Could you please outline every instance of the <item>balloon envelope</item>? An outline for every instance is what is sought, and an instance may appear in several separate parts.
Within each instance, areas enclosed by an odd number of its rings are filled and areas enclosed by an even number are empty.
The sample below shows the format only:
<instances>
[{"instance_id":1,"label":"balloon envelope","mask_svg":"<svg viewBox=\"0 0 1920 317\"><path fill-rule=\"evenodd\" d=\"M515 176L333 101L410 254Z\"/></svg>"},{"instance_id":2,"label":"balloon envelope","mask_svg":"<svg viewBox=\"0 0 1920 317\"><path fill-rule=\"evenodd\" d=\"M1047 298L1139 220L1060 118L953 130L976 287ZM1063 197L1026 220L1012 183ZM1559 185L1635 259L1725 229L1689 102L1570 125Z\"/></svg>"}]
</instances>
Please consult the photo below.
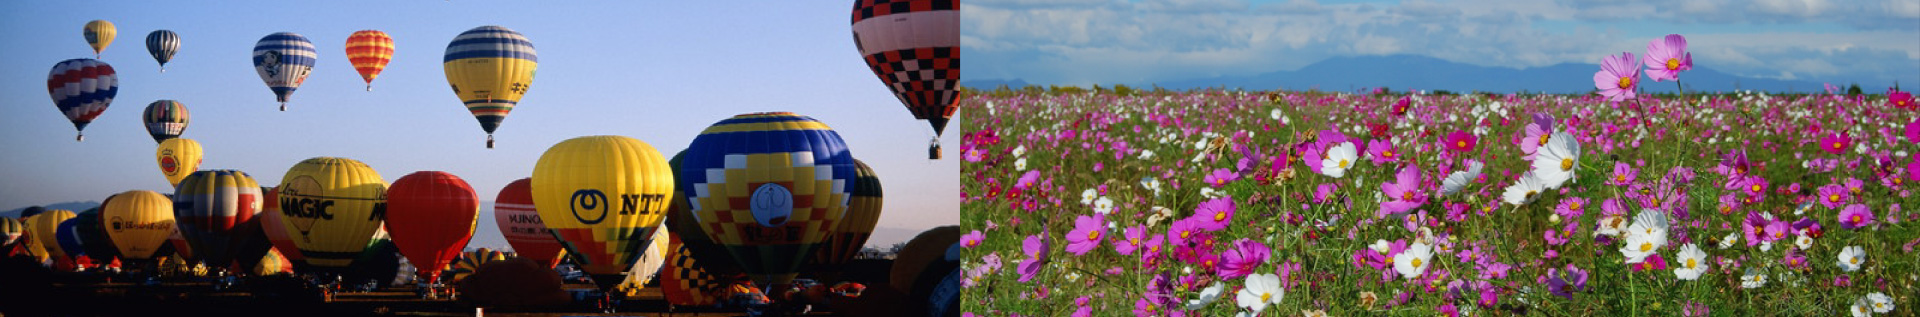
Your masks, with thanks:
<instances>
[{"instance_id":1,"label":"balloon envelope","mask_svg":"<svg viewBox=\"0 0 1920 317\"><path fill-rule=\"evenodd\" d=\"M102 53L106 47L112 43L116 36L117 31L113 23L103 20L94 20L87 23L83 28L83 35L88 44L92 47L96 54Z\"/></svg>"},{"instance_id":2,"label":"balloon envelope","mask_svg":"<svg viewBox=\"0 0 1920 317\"><path fill-rule=\"evenodd\" d=\"M195 140L182 138L162 140L156 150L156 162L160 170L172 186L177 186L182 180L195 171L202 162L203 151L199 143Z\"/></svg>"},{"instance_id":3,"label":"balloon envelope","mask_svg":"<svg viewBox=\"0 0 1920 317\"><path fill-rule=\"evenodd\" d=\"M945 126L957 108L960 76L960 12L959 1L935 0L914 0L884 1L858 0L855 4L852 14L852 27L855 44L871 70L918 119L926 119L937 134L943 133Z\"/></svg>"},{"instance_id":4,"label":"balloon envelope","mask_svg":"<svg viewBox=\"0 0 1920 317\"><path fill-rule=\"evenodd\" d=\"M291 237L290 232L282 220L285 216L280 207L277 190L275 187L263 187L262 191L265 198L263 211L259 215L262 231L274 249L291 263L302 263L303 258L299 252L299 247Z\"/></svg>"},{"instance_id":5,"label":"balloon envelope","mask_svg":"<svg viewBox=\"0 0 1920 317\"><path fill-rule=\"evenodd\" d=\"M175 232L175 221L172 201L160 193L141 190L134 190L118 194L107 200L101 215L107 234L122 256L128 259L141 260L150 259Z\"/></svg>"},{"instance_id":6,"label":"balloon envelope","mask_svg":"<svg viewBox=\"0 0 1920 317\"><path fill-rule=\"evenodd\" d=\"M360 30L350 35L346 42L345 51L350 62L368 85L368 91L372 81L377 77L390 61L394 51L393 39L384 32L376 30Z\"/></svg>"},{"instance_id":7,"label":"balloon envelope","mask_svg":"<svg viewBox=\"0 0 1920 317\"><path fill-rule=\"evenodd\" d=\"M174 196L174 212L178 230L189 246L196 258L213 267L226 267L234 261L242 259L243 242L253 238L249 235L259 229L246 227L264 207L265 198L257 182L247 173L234 170L209 170L191 173L178 184Z\"/></svg>"},{"instance_id":8,"label":"balloon envelope","mask_svg":"<svg viewBox=\"0 0 1920 317\"><path fill-rule=\"evenodd\" d=\"M537 162L531 182L531 191L542 222L558 236L574 261L595 278L602 290L610 290L622 280L621 275L638 259L666 213L667 199L674 188L673 177L665 158L651 146L639 140L620 136L587 136L562 141L545 152Z\"/></svg>"},{"instance_id":9,"label":"balloon envelope","mask_svg":"<svg viewBox=\"0 0 1920 317\"><path fill-rule=\"evenodd\" d=\"M496 223L501 233L512 248L522 257L530 258L551 268L557 265L564 255L560 242L541 220L533 202L531 190L531 178L523 178L512 182L500 191L493 205Z\"/></svg>"},{"instance_id":10,"label":"balloon envelope","mask_svg":"<svg viewBox=\"0 0 1920 317\"><path fill-rule=\"evenodd\" d=\"M881 215L882 191L879 180L871 168L863 162L856 159L855 164L857 171L855 181L851 184L853 199L849 202L847 214L840 225L828 238L810 262L817 270L829 272L838 272L863 249Z\"/></svg>"},{"instance_id":11,"label":"balloon envelope","mask_svg":"<svg viewBox=\"0 0 1920 317\"><path fill-rule=\"evenodd\" d=\"M783 112L739 115L713 124L697 137L689 147L680 169L681 186L687 195L694 217L710 238L727 248L747 273L776 284L790 279L844 217L851 196L849 185L855 178L856 171L852 156L837 133L825 124L809 117Z\"/></svg>"},{"instance_id":12,"label":"balloon envelope","mask_svg":"<svg viewBox=\"0 0 1920 317\"><path fill-rule=\"evenodd\" d=\"M166 63L170 61L173 56L179 49L180 41L178 34L169 30L157 30L148 34L146 41L147 48L150 54L160 65L163 72Z\"/></svg>"},{"instance_id":13,"label":"balloon envelope","mask_svg":"<svg viewBox=\"0 0 1920 317\"><path fill-rule=\"evenodd\" d=\"M57 108L75 127L77 131L83 132L84 128L108 108L117 94L118 85L116 72L109 64L93 59L69 59L56 64L49 73L47 83L49 93ZM82 134L77 140L84 139Z\"/></svg>"},{"instance_id":14,"label":"balloon envelope","mask_svg":"<svg viewBox=\"0 0 1920 317\"><path fill-rule=\"evenodd\" d=\"M76 213L66 210L52 210L42 213L32 218L28 225L33 236L33 240L52 257L57 260L71 260L70 256L62 247L58 239L58 229L60 224L75 217Z\"/></svg>"},{"instance_id":15,"label":"balloon envelope","mask_svg":"<svg viewBox=\"0 0 1920 317\"><path fill-rule=\"evenodd\" d=\"M538 61L533 45L525 36L508 28L497 26L482 26L463 32L448 44L443 60L445 75L454 92L478 121L483 130L488 133L491 147L491 135L529 89L534 77Z\"/></svg>"},{"instance_id":16,"label":"balloon envelope","mask_svg":"<svg viewBox=\"0 0 1920 317\"><path fill-rule=\"evenodd\" d=\"M319 270L336 271L347 268L365 250L384 221L387 185L375 170L361 162L347 158L318 157L305 160L290 168L277 188L277 198L282 214L282 223L308 264Z\"/></svg>"},{"instance_id":17,"label":"balloon envelope","mask_svg":"<svg viewBox=\"0 0 1920 317\"><path fill-rule=\"evenodd\" d=\"M274 93L277 101L281 103L283 112L290 95L302 84L317 60L317 52L311 42L305 37L295 33L281 32L268 35L257 42L252 54L252 62L257 72L263 81Z\"/></svg>"},{"instance_id":18,"label":"balloon envelope","mask_svg":"<svg viewBox=\"0 0 1920 317\"><path fill-rule=\"evenodd\" d=\"M441 270L454 260L471 239L478 219L479 199L473 189L462 179L449 173L436 171L423 171L413 173L396 180L387 191L387 225L389 234L401 253L429 280L437 281Z\"/></svg>"},{"instance_id":19,"label":"balloon envelope","mask_svg":"<svg viewBox=\"0 0 1920 317\"><path fill-rule=\"evenodd\" d=\"M679 239L684 236L676 232L670 235L669 251L667 255L668 261L664 263L659 277L663 295L671 304L687 306L707 306L714 305L717 299L714 293L724 286L722 282L723 275L712 274L708 269L719 267L731 267L730 263L715 265L693 258L691 250Z\"/></svg>"},{"instance_id":20,"label":"balloon envelope","mask_svg":"<svg viewBox=\"0 0 1920 317\"><path fill-rule=\"evenodd\" d=\"M0 247L12 246L20 237L27 232L24 224L14 218L6 217L0 217Z\"/></svg>"},{"instance_id":21,"label":"balloon envelope","mask_svg":"<svg viewBox=\"0 0 1920 317\"><path fill-rule=\"evenodd\" d=\"M143 112L142 120L150 135L158 142L162 142L168 139L178 138L187 127L190 121L190 115L184 104L173 100L158 100L148 105Z\"/></svg>"}]
</instances>

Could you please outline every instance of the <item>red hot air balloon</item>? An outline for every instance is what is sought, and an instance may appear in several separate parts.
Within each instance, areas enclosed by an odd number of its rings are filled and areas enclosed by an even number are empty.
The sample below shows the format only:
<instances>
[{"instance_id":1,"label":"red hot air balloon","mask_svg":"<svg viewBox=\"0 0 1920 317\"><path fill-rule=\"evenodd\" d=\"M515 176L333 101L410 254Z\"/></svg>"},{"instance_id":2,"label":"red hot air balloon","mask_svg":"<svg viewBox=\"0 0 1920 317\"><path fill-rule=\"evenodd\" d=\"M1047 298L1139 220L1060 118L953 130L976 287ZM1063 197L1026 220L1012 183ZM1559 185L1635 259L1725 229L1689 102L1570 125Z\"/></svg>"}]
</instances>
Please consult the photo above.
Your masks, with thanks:
<instances>
[{"instance_id":1,"label":"red hot air balloon","mask_svg":"<svg viewBox=\"0 0 1920 317\"><path fill-rule=\"evenodd\" d=\"M394 244L428 281L437 282L443 269L457 257L472 237L478 216L479 200L474 190L462 179L449 173L436 171L423 171L410 174L395 181L387 192L387 230Z\"/></svg>"},{"instance_id":2,"label":"red hot air balloon","mask_svg":"<svg viewBox=\"0 0 1920 317\"><path fill-rule=\"evenodd\" d=\"M267 238L278 252L292 265L302 263L304 259L296 243L292 238L281 218L284 217L279 203L277 190L273 187L261 187L266 204L263 211L258 214L261 219L260 224Z\"/></svg>"},{"instance_id":3,"label":"red hot air balloon","mask_svg":"<svg viewBox=\"0 0 1920 317\"><path fill-rule=\"evenodd\" d=\"M494 204L494 214L500 231L509 244L522 257L527 257L550 268L554 267L562 260L563 248L560 243L542 221L534 206L531 191L531 178L523 178L510 183L499 192Z\"/></svg>"}]
</instances>

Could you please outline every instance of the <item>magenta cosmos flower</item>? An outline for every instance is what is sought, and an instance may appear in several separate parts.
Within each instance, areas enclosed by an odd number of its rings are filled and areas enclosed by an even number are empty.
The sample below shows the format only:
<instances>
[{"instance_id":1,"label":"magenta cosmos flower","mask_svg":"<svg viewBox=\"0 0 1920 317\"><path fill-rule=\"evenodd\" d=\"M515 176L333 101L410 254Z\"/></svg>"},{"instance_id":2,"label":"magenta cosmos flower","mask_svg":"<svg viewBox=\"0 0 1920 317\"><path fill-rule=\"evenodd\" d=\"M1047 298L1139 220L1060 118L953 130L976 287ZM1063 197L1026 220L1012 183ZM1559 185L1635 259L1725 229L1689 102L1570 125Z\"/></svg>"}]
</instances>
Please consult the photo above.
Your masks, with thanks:
<instances>
[{"instance_id":1,"label":"magenta cosmos flower","mask_svg":"<svg viewBox=\"0 0 1920 317\"><path fill-rule=\"evenodd\" d=\"M1643 61L1648 69L1648 77L1656 82L1671 80L1678 80L1678 74L1682 71L1690 70L1693 64L1690 53L1686 52L1687 43L1683 36L1676 34L1670 34L1661 39L1650 41Z\"/></svg>"},{"instance_id":2,"label":"magenta cosmos flower","mask_svg":"<svg viewBox=\"0 0 1920 317\"><path fill-rule=\"evenodd\" d=\"M1455 131L1448 134L1445 139L1445 148L1456 153L1465 153L1473 151L1477 144L1477 140L1474 135L1465 131Z\"/></svg>"},{"instance_id":3,"label":"magenta cosmos flower","mask_svg":"<svg viewBox=\"0 0 1920 317\"><path fill-rule=\"evenodd\" d=\"M1394 147L1391 142L1384 139L1376 139L1369 142L1367 148L1371 159L1377 163L1396 162L1400 154Z\"/></svg>"},{"instance_id":4,"label":"magenta cosmos flower","mask_svg":"<svg viewBox=\"0 0 1920 317\"><path fill-rule=\"evenodd\" d=\"M1269 247L1259 242L1249 239L1240 239L1233 243L1234 248L1225 252L1223 261L1219 266L1219 272L1222 278L1230 279L1251 275L1255 269L1265 263L1272 251Z\"/></svg>"},{"instance_id":5,"label":"magenta cosmos flower","mask_svg":"<svg viewBox=\"0 0 1920 317\"><path fill-rule=\"evenodd\" d=\"M1096 214L1091 217L1084 215L1078 216L1075 221L1075 228L1067 234L1069 243L1066 247L1066 251L1075 255L1083 255L1095 249L1102 244L1107 233L1103 214Z\"/></svg>"},{"instance_id":6,"label":"magenta cosmos flower","mask_svg":"<svg viewBox=\"0 0 1920 317\"><path fill-rule=\"evenodd\" d=\"M1916 119L1916 120L1908 124L1905 129L1905 135L1910 143L1920 143L1920 119Z\"/></svg>"},{"instance_id":7,"label":"magenta cosmos flower","mask_svg":"<svg viewBox=\"0 0 1920 317\"><path fill-rule=\"evenodd\" d=\"M1623 52L1621 56L1608 56L1602 59L1602 70L1597 72L1593 77L1596 88L1600 90L1600 94L1616 102L1636 97L1634 90L1637 86L1641 69L1634 66L1634 57L1631 53Z\"/></svg>"},{"instance_id":8,"label":"magenta cosmos flower","mask_svg":"<svg viewBox=\"0 0 1920 317\"><path fill-rule=\"evenodd\" d=\"M1131 255L1137 250L1141 249L1141 245L1146 238L1147 231L1144 225L1137 225L1135 226L1126 228L1124 232L1123 239L1113 241L1112 244L1117 252L1122 255Z\"/></svg>"},{"instance_id":9,"label":"magenta cosmos flower","mask_svg":"<svg viewBox=\"0 0 1920 317\"><path fill-rule=\"evenodd\" d=\"M1236 210L1236 207L1231 197L1220 197L1201 203L1196 209L1194 214L1189 218L1193 226L1209 232L1222 230L1226 228L1230 223Z\"/></svg>"},{"instance_id":10,"label":"magenta cosmos flower","mask_svg":"<svg viewBox=\"0 0 1920 317\"><path fill-rule=\"evenodd\" d=\"M1876 218L1867 206L1860 204L1854 204L1848 206L1837 216L1842 228L1849 229L1855 229L1865 227L1871 225Z\"/></svg>"},{"instance_id":11,"label":"magenta cosmos flower","mask_svg":"<svg viewBox=\"0 0 1920 317\"><path fill-rule=\"evenodd\" d=\"M1395 182L1388 182L1381 185L1383 193L1391 200L1380 203L1380 208L1376 216L1383 216L1407 212L1424 204L1426 198L1419 188L1419 170L1410 165L1402 168L1396 175Z\"/></svg>"},{"instance_id":12,"label":"magenta cosmos flower","mask_svg":"<svg viewBox=\"0 0 1920 317\"><path fill-rule=\"evenodd\" d=\"M1911 93L1902 91L1894 91L1889 93L1888 98L1888 104L1897 109L1909 109L1917 107L1915 99Z\"/></svg>"},{"instance_id":13,"label":"magenta cosmos flower","mask_svg":"<svg viewBox=\"0 0 1920 317\"><path fill-rule=\"evenodd\" d=\"M983 233L979 230L975 230L962 236L962 246L965 248L971 248L979 246L983 241L985 237Z\"/></svg>"},{"instance_id":14,"label":"magenta cosmos flower","mask_svg":"<svg viewBox=\"0 0 1920 317\"><path fill-rule=\"evenodd\" d=\"M1038 275L1039 272L1047 261L1047 255L1050 247L1044 237L1045 233L1028 236L1023 242L1023 251L1029 257L1018 265L1017 270L1020 275L1019 282L1028 282Z\"/></svg>"},{"instance_id":15,"label":"magenta cosmos flower","mask_svg":"<svg viewBox=\"0 0 1920 317\"><path fill-rule=\"evenodd\" d=\"M1843 131L1841 132L1833 133L1823 137L1820 141L1821 149L1832 154L1840 154L1844 152L1847 147L1851 145L1852 140L1849 133Z\"/></svg>"}]
</instances>

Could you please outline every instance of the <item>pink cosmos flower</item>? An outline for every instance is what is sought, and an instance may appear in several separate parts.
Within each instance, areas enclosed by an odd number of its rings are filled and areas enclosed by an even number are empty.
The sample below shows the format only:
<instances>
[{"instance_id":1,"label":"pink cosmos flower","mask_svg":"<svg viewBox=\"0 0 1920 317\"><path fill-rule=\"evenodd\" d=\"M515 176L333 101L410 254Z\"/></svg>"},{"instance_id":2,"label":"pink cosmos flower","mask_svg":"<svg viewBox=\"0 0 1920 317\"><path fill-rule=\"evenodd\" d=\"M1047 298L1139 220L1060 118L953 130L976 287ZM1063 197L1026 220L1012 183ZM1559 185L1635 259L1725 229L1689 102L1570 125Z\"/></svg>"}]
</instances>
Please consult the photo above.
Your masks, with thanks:
<instances>
[{"instance_id":1,"label":"pink cosmos flower","mask_svg":"<svg viewBox=\"0 0 1920 317\"><path fill-rule=\"evenodd\" d=\"M1393 162L1397 161L1400 154L1394 147L1391 142L1384 139L1376 139L1368 142L1367 149L1369 156L1374 162L1379 163Z\"/></svg>"},{"instance_id":2,"label":"pink cosmos flower","mask_svg":"<svg viewBox=\"0 0 1920 317\"><path fill-rule=\"evenodd\" d=\"M1065 250L1075 255L1083 255L1095 249L1104 242L1103 238L1107 235L1105 224L1104 214L1096 214L1091 217L1082 214L1075 218L1075 228L1067 234L1069 243Z\"/></svg>"},{"instance_id":3,"label":"pink cosmos flower","mask_svg":"<svg viewBox=\"0 0 1920 317\"><path fill-rule=\"evenodd\" d=\"M1521 159L1532 161L1534 155L1540 147L1546 146L1554 133L1549 126L1537 122L1526 125L1524 129L1525 133L1525 137L1521 140L1521 148L1524 155Z\"/></svg>"},{"instance_id":4,"label":"pink cosmos flower","mask_svg":"<svg viewBox=\"0 0 1920 317\"><path fill-rule=\"evenodd\" d=\"M1817 198L1822 205L1832 209L1839 209L1845 203L1851 200L1850 192L1843 186L1839 184L1829 184L1818 189L1819 196Z\"/></svg>"},{"instance_id":5,"label":"pink cosmos flower","mask_svg":"<svg viewBox=\"0 0 1920 317\"><path fill-rule=\"evenodd\" d=\"M1239 176L1230 170L1225 168L1220 168L1207 175L1203 180L1205 183L1212 187L1218 188L1236 180Z\"/></svg>"},{"instance_id":6,"label":"pink cosmos flower","mask_svg":"<svg viewBox=\"0 0 1920 317\"><path fill-rule=\"evenodd\" d=\"M1447 135L1445 141L1447 150L1457 153L1465 153L1473 151L1478 140L1472 134L1465 131L1454 131Z\"/></svg>"},{"instance_id":7,"label":"pink cosmos flower","mask_svg":"<svg viewBox=\"0 0 1920 317\"><path fill-rule=\"evenodd\" d=\"M1137 251L1143 264L1143 270L1151 270L1156 267L1162 253L1162 248L1166 243L1165 234L1153 234L1150 238L1146 239L1144 244Z\"/></svg>"},{"instance_id":8,"label":"pink cosmos flower","mask_svg":"<svg viewBox=\"0 0 1920 317\"><path fill-rule=\"evenodd\" d=\"M1858 204L1854 204L1848 206L1837 216L1842 228L1849 229L1856 229L1872 225L1876 218L1866 205Z\"/></svg>"},{"instance_id":9,"label":"pink cosmos flower","mask_svg":"<svg viewBox=\"0 0 1920 317\"><path fill-rule=\"evenodd\" d=\"M1272 252L1270 248L1259 242L1249 239L1241 239L1234 242L1234 248L1227 251L1224 255L1223 261L1219 266L1219 271L1222 278L1229 279L1242 277L1252 274L1254 269L1264 264Z\"/></svg>"},{"instance_id":10,"label":"pink cosmos flower","mask_svg":"<svg viewBox=\"0 0 1920 317\"><path fill-rule=\"evenodd\" d=\"M1131 255L1142 247L1142 244L1146 238L1146 229L1144 225L1137 225L1135 226L1126 228L1123 239L1113 241L1112 244L1117 252L1122 255Z\"/></svg>"},{"instance_id":11,"label":"pink cosmos flower","mask_svg":"<svg viewBox=\"0 0 1920 317\"><path fill-rule=\"evenodd\" d=\"M1820 140L1821 149L1831 154L1842 154L1851 144L1852 140L1848 132L1842 132L1832 133L1825 136Z\"/></svg>"},{"instance_id":12,"label":"pink cosmos flower","mask_svg":"<svg viewBox=\"0 0 1920 317\"><path fill-rule=\"evenodd\" d=\"M1648 67L1647 74L1649 78L1657 82L1671 80L1677 80L1679 72L1690 70L1693 64L1690 53L1686 52L1687 43L1683 36L1676 34L1670 34L1661 39L1650 41L1643 62Z\"/></svg>"},{"instance_id":13,"label":"pink cosmos flower","mask_svg":"<svg viewBox=\"0 0 1920 317\"><path fill-rule=\"evenodd\" d=\"M1392 108L1392 113L1396 116L1404 115L1409 110L1411 101L1412 95L1407 95L1395 103Z\"/></svg>"},{"instance_id":14,"label":"pink cosmos flower","mask_svg":"<svg viewBox=\"0 0 1920 317\"><path fill-rule=\"evenodd\" d=\"M1418 169L1410 165L1401 169L1396 175L1395 182L1383 183L1381 187L1384 194L1392 200L1382 202L1377 215L1382 216L1403 213L1423 205L1427 199L1419 188L1420 175Z\"/></svg>"},{"instance_id":15,"label":"pink cosmos flower","mask_svg":"<svg viewBox=\"0 0 1920 317\"><path fill-rule=\"evenodd\" d=\"M1623 52L1621 56L1608 56L1602 59L1602 70L1595 73L1593 78L1597 89L1601 89L1600 94L1616 102L1635 97L1635 89L1638 83L1637 79L1640 75L1641 69L1634 66L1634 57L1631 53Z\"/></svg>"},{"instance_id":16,"label":"pink cosmos flower","mask_svg":"<svg viewBox=\"0 0 1920 317\"><path fill-rule=\"evenodd\" d=\"M975 230L962 236L962 246L965 248L971 248L976 247L982 243L985 237L983 233L979 230Z\"/></svg>"},{"instance_id":17,"label":"pink cosmos flower","mask_svg":"<svg viewBox=\"0 0 1920 317\"><path fill-rule=\"evenodd\" d=\"M1606 184L1613 186L1625 186L1632 183L1638 175L1633 167L1625 162L1616 162L1614 169Z\"/></svg>"},{"instance_id":18,"label":"pink cosmos flower","mask_svg":"<svg viewBox=\"0 0 1920 317\"><path fill-rule=\"evenodd\" d=\"M1905 128L1905 135L1910 143L1920 143L1920 119L1916 119L1915 121L1909 123Z\"/></svg>"},{"instance_id":19,"label":"pink cosmos flower","mask_svg":"<svg viewBox=\"0 0 1920 317\"><path fill-rule=\"evenodd\" d=\"M1898 109L1909 110L1920 106L1915 104L1915 99L1911 93L1902 91L1893 91L1889 93L1887 102L1891 106Z\"/></svg>"},{"instance_id":20,"label":"pink cosmos flower","mask_svg":"<svg viewBox=\"0 0 1920 317\"><path fill-rule=\"evenodd\" d=\"M1196 208L1195 212L1189 219L1196 228L1210 232L1215 231L1223 230L1230 224L1236 210L1235 205L1231 197L1219 197L1202 203Z\"/></svg>"},{"instance_id":21,"label":"pink cosmos flower","mask_svg":"<svg viewBox=\"0 0 1920 317\"><path fill-rule=\"evenodd\" d=\"M1044 238L1045 233L1030 236L1025 239L1023 243L1023 251L1029 258L1023 261L1017 266L1017 271L1020 275L1019 282L1028 282L1038 275L1039 272L1047 261L1047 256L1050 246Z\"/></svg>"}]
</instances>

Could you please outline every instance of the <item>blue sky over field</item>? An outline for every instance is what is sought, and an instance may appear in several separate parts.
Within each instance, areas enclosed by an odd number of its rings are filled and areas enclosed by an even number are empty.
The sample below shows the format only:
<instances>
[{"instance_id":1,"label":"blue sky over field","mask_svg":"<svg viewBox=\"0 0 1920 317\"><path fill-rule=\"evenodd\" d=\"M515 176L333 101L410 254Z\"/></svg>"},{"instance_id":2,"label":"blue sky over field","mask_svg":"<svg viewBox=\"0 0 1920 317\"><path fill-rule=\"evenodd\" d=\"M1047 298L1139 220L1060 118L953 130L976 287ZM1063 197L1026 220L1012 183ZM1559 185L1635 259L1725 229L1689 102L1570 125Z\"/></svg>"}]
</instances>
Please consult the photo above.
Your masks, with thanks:
<instances>
[{"instance_id":1,"label":"blue sky over field","mask_svg":"<svg viewBox=\"0 0 1920 317\"><path fill-rule=\"evenodd\" d=\"M1718 0L1425 0L1387 1L1279 0L977 0L965 2L962 36L967 80L1022 80L1029 83L1066 85L1141 84L1291 71L1333 57L1384 55L1417 55L1480 66L1527 68L1569 63L1598 64L1603 55L1627 52L1643 55L1648 41L1670 33L1686 35L1697 66L1747 77L1818 82L1920 85L1920 0L1768 0L1746 1Z\"/></svg>"}]
</instances>

